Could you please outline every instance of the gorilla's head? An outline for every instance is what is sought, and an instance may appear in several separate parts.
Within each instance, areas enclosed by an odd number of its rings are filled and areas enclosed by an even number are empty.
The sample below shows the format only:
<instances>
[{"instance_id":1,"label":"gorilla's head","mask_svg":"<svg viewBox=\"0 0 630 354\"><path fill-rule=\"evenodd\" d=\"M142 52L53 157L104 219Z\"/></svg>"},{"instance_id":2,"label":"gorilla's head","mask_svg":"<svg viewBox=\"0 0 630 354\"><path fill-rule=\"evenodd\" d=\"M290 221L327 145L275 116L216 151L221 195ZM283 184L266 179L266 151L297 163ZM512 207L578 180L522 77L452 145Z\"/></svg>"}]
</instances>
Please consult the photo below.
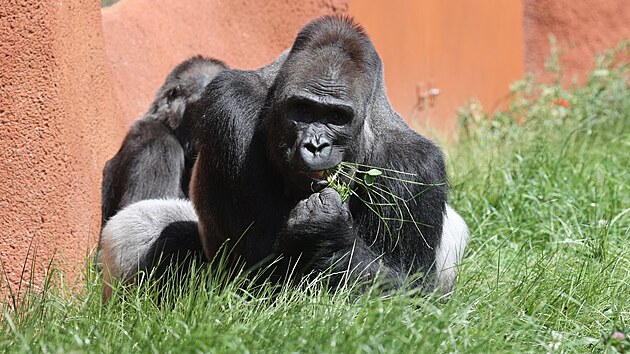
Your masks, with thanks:
<instances>
[{"instance_id":1,"label":"gorilla's head","mask_svg":"<svg viewBox=\"0 0 630 354\"><path fill-rule=\"evenodd\" d=\"M194 56L176 66L170 73L162 86L157 93L156 97L149 110L149 114L154 116L174 130L180 126L186 109L191 104L199 100L203 92L204 87L219 73L228 67L222 62L212 58L206 58L202 56Z\"/></svg>"},{"instance_id":2,"label":"gorilla's head","mask_svg":"<svg viewBox=\"0 0 630 354\"><path fill-rule=\"evenodd\" d=\"M268 98L267 147L272 160L298 191L317 191L325 186L325 171L338 165L343 161L357 161L365 148L362 137L375 85L375 73L380 72L380 61L368 37L360 27L348 19L339 20L331 17L325 17L306 26L298 35L278 75Z\"/></svg>"}]
</instances>

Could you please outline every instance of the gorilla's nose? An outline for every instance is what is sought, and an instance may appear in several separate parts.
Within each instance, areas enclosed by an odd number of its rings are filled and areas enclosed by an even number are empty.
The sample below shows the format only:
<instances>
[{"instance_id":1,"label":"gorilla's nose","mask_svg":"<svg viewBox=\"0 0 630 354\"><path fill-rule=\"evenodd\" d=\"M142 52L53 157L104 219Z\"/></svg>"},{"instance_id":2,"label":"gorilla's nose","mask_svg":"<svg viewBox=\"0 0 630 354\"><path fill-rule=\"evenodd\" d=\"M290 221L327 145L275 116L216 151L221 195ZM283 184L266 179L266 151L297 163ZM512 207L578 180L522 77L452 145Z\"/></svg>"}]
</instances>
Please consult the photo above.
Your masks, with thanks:
<instances>
[{"instance_id":1,"label":"gorilla's nose","mask_svg":"<svg viewBox=\"0 0 630 354\"><path fill-rule=\"evenodd\" d=\"M326 142L322 142L317 144L315 144L311 142L306 142L303 147L305 149L309 152L314 155L323 154L329 152L330 148L330 143Z\"/></svg>"},{"instance_id":2,"label":"gorilla's nose","mask_svg":"<svg viewBox=\"0 0 630 354\"><path fill-rule=\"evenodd\" d=\"M328 159L330 155L331 151L331 143L327 139L317 138L319 139L312 138L314 139L306 139L302 144L300 151L301 155L305 162L309 164L316 165L320 164Z\"/></svg>"}]
</instances>

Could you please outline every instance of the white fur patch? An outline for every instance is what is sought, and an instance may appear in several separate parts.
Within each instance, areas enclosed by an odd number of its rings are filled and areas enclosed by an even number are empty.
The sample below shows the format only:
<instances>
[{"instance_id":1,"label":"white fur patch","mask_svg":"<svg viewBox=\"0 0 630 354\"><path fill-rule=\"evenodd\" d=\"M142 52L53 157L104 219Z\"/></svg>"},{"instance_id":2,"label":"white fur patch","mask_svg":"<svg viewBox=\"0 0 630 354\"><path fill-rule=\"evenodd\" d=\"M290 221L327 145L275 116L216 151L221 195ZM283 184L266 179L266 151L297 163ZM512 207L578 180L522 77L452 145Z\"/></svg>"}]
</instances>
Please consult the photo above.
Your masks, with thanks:
<instances>
[{"instance_id":1,"label":"white fur patch","mask_svg":"<svg viewBox=\"0 0 630 354\"><path fill-rule=\"evenodd\" d=\"M443 224L443 230L441 242L436 251L436 274L437 288L444 294L452 293L457 275L457 264L461 261L468 242L469 233L467 225L460 215L456 212L447 204Z\"/></svg>"},{"instance_id":2,"label":"white fur patch","mask_svg":"<svg viewBox=\"0 0 630 354\"><path fill-rule=\"evenodd\" d=\"M124 281L138 272L141 263L162 232L169 224L180 221L198 221L197 215L190 200L172 199L152 199L137 202L126 207L109 219L102 231L101 242L101 250L99 260L103 267L103 276L105 285L104 298L108 298L109 286L112 280L117 278Z\"/></svg>"}]
</instances>

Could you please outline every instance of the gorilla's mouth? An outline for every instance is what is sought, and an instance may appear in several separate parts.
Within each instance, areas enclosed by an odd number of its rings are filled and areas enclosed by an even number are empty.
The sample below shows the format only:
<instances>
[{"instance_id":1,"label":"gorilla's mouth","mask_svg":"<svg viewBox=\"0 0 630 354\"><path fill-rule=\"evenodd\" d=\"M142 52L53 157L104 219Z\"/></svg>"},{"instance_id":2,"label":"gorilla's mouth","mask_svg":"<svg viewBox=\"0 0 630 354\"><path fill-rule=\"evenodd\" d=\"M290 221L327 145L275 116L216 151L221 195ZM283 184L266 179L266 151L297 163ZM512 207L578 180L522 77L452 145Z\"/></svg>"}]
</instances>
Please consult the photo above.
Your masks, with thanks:
<instances>
[{"instance_id":1,"label":"gorilla's mouth","mask_svg":"<svg viewBox=\"0 0 630 354\"><path fill-rule=\"evenodd\" d=\"M295 185L304 190L310 192L318 192L323 189L328 185L326 170L322 170L318 171L300 171L294 175L297 179L294 180Z\"/></svg>"},{"instance_id":2,"label":"gorilla's mouth","mask_svg":"<svg viewBox=\"0 0 630 354\"><path fill-rule=\"evenodd\" d=\"M321 180L325 179L326 173L325 169L320 171L317 171L305 173L306 175L307 176L313 179L320 180Z\"/></svg>"}]
</instances>

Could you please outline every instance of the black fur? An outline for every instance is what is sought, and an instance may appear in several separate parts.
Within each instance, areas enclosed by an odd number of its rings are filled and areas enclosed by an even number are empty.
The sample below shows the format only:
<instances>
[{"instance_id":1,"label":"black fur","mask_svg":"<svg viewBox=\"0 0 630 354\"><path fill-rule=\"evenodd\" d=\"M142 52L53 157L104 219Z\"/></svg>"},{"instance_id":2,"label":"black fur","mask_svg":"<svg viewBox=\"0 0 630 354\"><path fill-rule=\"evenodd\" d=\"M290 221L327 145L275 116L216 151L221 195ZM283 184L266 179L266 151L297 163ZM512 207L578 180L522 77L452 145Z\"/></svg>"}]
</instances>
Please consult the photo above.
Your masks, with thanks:
<instances>
[{"instance_id":1,"label":"black fur","mask_svg":"<svg viewBox=\"0 0 630 354\"><path fill-rule=\"evenodd\" d=\"M102 190L102 228L107 220L121 209L137 201L155 198L187 198L191 172L196 153L191 136L191 122L185 116L185 111L189 105L199 99L206 85L220 72L226 69L226 65L217 60L196 56L181 63L172 70L162 87L158 91L154 101L146 114L133 124L125 138L120 149L114 157L106 163L103 173Z\"/></svg>"},{"instance_id":2,"label":"black fur","mask_svg":"<svg viewBox=\"0 0 630 354\"><path fill-rule=\"evenodd\" d=\"M154 242L140 265L139 269L145 271L147 275L152 273L157 281L175 283L171 288L177 288L188 280L189 270L194 264L199 265L205 261L197 228L197 223L193 221L181 221L174 222L165 227L155 243ZM164 284L158 288L163 288Z\"/></svg>"},{"instance_id":3,"label":"black fur","mask_svg":"<svg viewBox=\"0 0 630 354\"><path fill-rule=\"evenodd\" d=\"M252 266L278 256L285 256L277 274L285 274L292 265L286 259L298 260L298 274L333 270L332 286L346 280L369 280L378 275L397 282L410 273L420 272L430 274L442 233L447 191L445 167L441 151L432 142L411 130L388 103L383 82L382 64L370 40L360 27L347 18L325 17L308 24L298 35L292 49L268 66L255 71L226 70L207 86L202 98L188 111L195 119L194 139L199 151L192 178L191 197L198 213L202 245L207 258L211 259L225 241L234 244L234 255ZM391 172L389 176L414 180L415 185L382 178L382 187L410 201L401 209L379 205L391 200L379 197L366 204L359 199L370 200L365 189L355 184L356 195L343 204L338 194L317 178L319 171L334 167L342 161L412 173L415 177ZM378 217L369 207L383 208Z\"/></svg>"}]
</instances>

